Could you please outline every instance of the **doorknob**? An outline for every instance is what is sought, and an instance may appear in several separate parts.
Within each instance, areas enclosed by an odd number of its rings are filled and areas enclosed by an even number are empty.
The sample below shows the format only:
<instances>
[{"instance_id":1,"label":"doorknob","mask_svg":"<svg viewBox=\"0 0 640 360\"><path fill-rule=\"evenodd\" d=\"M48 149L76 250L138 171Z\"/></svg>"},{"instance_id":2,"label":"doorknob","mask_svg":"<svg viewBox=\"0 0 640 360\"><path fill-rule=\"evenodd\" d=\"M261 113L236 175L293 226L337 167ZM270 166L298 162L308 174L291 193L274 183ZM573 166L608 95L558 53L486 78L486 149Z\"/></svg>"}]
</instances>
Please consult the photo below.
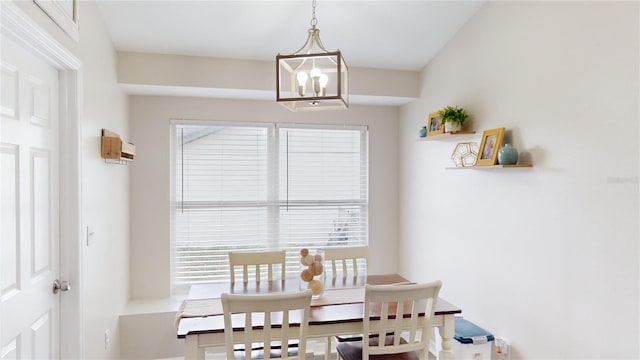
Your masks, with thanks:
<instances>
[{"instance_id":1,"label":"doorknob","mask_svg":"<svg viewBox=\"0 0 640 360\"><path fill-rule=\"evenodd\" d=\"M53 284L53 293L56 294L60 291L68 291L71 289L71 285L68 281L64 281L60 282L60 281L56 279Z\"/></svg>"}]
</instances>

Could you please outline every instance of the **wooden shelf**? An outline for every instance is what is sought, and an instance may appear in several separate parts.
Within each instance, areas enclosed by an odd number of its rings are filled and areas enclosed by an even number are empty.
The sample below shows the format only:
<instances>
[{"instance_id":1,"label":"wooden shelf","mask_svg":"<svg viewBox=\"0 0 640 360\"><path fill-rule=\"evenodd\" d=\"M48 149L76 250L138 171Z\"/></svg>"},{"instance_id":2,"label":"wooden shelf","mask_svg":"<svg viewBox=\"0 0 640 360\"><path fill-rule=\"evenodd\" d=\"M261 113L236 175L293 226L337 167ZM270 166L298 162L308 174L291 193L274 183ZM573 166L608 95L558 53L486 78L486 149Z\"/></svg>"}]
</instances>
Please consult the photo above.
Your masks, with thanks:
<instances>
[{"instance_id":1,"label":"wooden shelf","mask_svg":"<svg viewBox=\"0 0 640 360\"><path fill-rule=\"evenodd\" d=\"M101 136L101 157L105 159L109 163L125 164L134 160L135 154L135 145L121 140L119 135L106 129L102 129Z\"/></svg>"},{"instance_id":2,"label":"wooden shelf","mask_svg":"<svg viewBox=\"0 0 640 360\"><path fill-rule=\"evenodd\" d=\"M419 141L434 140L441 140L446 138L450 138L455 136L476 134L476 131L459 131L457 132L445 133L436 135L432 135L418 138Z\"/></svg>"},{"instance_id":3,"label":"wooden shelf","mask_svg":"<svg viewBox=\"0 0 640 360\"><path fill-rule=\"evenodd\" d=\"M518 164L514 165L500 165L482 166L478 166L456 167L448 167L444 169L449 170L458 170L462 169L469 170L474 170L495 169L500 169L521 168L529 168L533 167L533 164Z\"/></svg>"}]
</instances>

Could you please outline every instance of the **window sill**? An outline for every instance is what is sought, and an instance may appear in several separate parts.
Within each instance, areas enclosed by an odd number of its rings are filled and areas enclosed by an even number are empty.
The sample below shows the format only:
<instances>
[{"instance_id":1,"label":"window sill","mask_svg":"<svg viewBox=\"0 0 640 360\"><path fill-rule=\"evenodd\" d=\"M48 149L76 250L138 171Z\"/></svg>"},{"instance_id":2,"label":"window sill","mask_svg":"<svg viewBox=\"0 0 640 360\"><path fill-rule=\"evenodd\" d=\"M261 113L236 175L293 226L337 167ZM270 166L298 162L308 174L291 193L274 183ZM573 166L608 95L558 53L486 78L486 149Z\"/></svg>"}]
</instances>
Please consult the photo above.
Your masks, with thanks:
<instances>
[{"instance_id":1,"label":"window sill","mask_svg":"<svg viewBox=\"0 0 640 360\"><path fill-rule=\"evenodd\" d=\"M176 295L169 298L142 300L130 300L121 314L122 316L131 315L150 314L157 313L176 312L183 300L185 300L188 294L179 294L181 295Z\"/></svg>"}]
</instances>

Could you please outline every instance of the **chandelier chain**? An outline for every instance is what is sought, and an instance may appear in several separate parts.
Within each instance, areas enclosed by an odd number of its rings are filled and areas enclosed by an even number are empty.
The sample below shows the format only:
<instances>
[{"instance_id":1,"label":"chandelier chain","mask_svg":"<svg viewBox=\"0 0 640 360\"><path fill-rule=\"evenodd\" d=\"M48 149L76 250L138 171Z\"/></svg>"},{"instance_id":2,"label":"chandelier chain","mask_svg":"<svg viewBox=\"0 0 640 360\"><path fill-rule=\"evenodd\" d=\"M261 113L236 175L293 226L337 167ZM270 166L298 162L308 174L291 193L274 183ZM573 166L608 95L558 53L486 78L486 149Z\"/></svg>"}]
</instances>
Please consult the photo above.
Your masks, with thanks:
<instances>
[{"instance_id":1,"label":"chandelier chain","mask_svg":"<svg viewBox=\"0 0 640 360\"><path fill-rule=\"evenodd\" d=\"M312 28L315 28L317 24L316 11L315 13L316 4L316 0L313 0L312 3L312 15L311 24Z\"/></svg>"}]
</instances>

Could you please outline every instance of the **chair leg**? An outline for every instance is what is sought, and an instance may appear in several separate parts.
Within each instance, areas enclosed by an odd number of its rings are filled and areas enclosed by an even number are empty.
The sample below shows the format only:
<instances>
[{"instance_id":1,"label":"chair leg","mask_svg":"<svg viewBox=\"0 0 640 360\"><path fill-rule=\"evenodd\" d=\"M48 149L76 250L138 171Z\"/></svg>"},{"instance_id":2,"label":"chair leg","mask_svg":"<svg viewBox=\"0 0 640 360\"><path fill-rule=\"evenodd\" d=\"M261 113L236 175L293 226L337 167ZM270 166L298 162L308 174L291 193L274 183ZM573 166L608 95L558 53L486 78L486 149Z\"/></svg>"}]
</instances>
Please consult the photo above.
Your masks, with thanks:
<instances>
[{"instance_id":1,"label":"chair leg","mask_svg":"<svg viewBox=\"0 0 640 360\"><path fill-rule=\"evenodd\" d=\"M327 337L325 347L325 360L331 360L331 348L332 336L328 336L330 337Z\"/></svg>"}]
</instances>

